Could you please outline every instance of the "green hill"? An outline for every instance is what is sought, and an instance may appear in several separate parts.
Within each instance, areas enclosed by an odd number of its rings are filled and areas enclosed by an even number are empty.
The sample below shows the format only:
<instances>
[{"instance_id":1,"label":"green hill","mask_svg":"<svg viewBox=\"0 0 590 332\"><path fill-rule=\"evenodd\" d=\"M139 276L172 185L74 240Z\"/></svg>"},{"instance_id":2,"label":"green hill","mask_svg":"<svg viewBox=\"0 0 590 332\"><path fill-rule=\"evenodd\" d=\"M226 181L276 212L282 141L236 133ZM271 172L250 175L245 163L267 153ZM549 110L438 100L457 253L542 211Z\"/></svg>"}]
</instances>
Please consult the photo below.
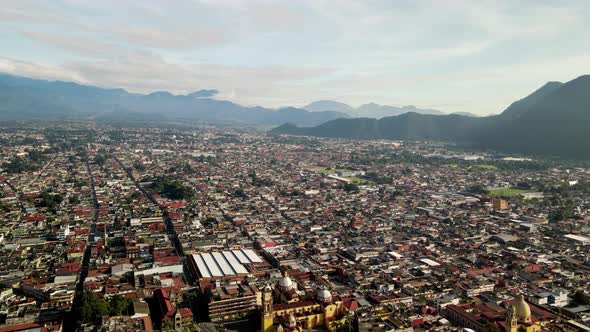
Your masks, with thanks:
<instances>
[{"instance_id":1,"label":"green hill","mask_svg":"<svg viewBox=\"0 0 590 332\"><path fill-rule=\"evenodd\" d=\"M285 125L272 129L269 133L350 138L412 140L431 140L468 143L478 147L506 152L514 152L567 157L581 159L590 159L590 75L585 75L564 84L557 82L550 82L523 99L515 102L499 115L484 117L471 117L454 114L448 115L431 115L412 113L378 119L337 119L312 127L299 127L292 125Z\"/></svg>"}]
</instances>

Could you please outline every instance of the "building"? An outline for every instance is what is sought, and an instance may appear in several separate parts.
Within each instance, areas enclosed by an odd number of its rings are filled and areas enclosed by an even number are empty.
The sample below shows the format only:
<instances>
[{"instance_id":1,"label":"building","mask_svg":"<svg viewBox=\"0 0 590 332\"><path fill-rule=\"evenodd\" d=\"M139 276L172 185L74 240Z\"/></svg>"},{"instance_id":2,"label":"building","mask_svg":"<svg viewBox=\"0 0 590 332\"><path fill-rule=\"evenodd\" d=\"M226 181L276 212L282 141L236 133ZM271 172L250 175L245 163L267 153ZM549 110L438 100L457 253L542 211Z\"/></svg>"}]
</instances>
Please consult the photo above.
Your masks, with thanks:
<instances>
[{"instance_id":1,"label":"building","mask_svg":"<svg viewBox=\"0 0 590 332\"><path fill-rule=\"evenodd\" d=\"M190 272L197 279L201 281L240 278L252 273L247 267L251 268L258 264L263 264L264 262L252 249L235 250L207 253L195 254L188 256L188 264Z\"/></svg>"},{"instance_id":2,"label":"building","mask_svg":"<svg viewBox=\"0 0 590 332\"><path fill-rule=\"evenodd\" d=\"M154 298L159 308L159 316L161 319L161 324L162 329L173 329L177 330L183 327L188 327L192 325L193 319L192 311L188 308L184 308L174 309L181 299L176 293L173 288L168 289L164 288L159 288L154 291Z\"/></svg>"},{"instance_id":3,"label":"building","mask_svg":"<svg viewBox=\"0 0 590 332\"><path fill-rule=\"evenodd\" d=\"M318 291L315 297L311 298L302 299L298 296L293 296L294 292L294 284L286 272L275 286L274 290L269 286L265 287L262 298L262 325L261 330L264 332L301 331L304 329L319 329L323 328L329 331L335 331L338 326L343 326L351 323L351 315L339 297L334 297L329 290L324 288ZM278 303L274 303L273 298L273 292L275 299Z\"/></svg>"},{"instance_id":4,"label":"building","mask_svg":"<svg viewBox=\"0 0 590 332\"><path fill-rule=\"evenodd\" d=\"M118 331L136 331L153 332L153 328L151 319L149 316L141 317L117 316L115 317L104 317L99 331L103 332Z\"/></svg>"},{"instance_id":5,"label":"building","mask_svg":"<svg viewBox=\"0 0 590 332\"><path fill-rule=\"evenodd\" d=\"M566 238L577 245L590 245L590 237L582 236L583 235L570 234L566 234L564 237Z\"/></svg>"},{"instance_id":6,"label":"building","mask_svg":"<svg viewBox=\"0 0 590 332\"><path fill-rule=\"evenodd\" d=\"M534 309L538 312L533 316L530 305L524 300L524 295L519 295L512 303L508 309L497 305L493 302L479 303L474 302L456 305L448 305L445 310L445 317L455 325L471 329L477 332L536 332L541 331L541 320L547 320L551 315L539 309Z\"/></svg>"},{"instance_id":7,"label":"building","mask_svg":"<svg viewBox=\"0 0 590 332\"><path fill-rule=\"evenodd\" d=\"M536 332L541 331L541 326L539 320L533 320L530 306L525 301L523 295L519 295L512 305L510 312L506 320L504 327L504 331L509 332Z\"/></svg>"},{"instance_id":8,"label":"building","mask_svg":"<svg viewBox=\"0 0 590 332\"><path fill-rule=\"evenodd\" d=\"M434 300L435 309L439 312L445 308L449 305L455 305L459 304L460 299L458 297L451 295L444 295Z\"/></svg>"},{"instance_id":9,"label":"building","mask_svg":"<svg viewBox=\"0 0 590 332\"><path fill-rule=\"evenodd\" d=\"M234 286L218 287L207 290L209 298L208 305L209 319L215 323L237 320L250 316L256 313L261 301L261 292L256 288L252 286L240 285L232 285Z\"/></svg>"},{"instance_id":10,"label":"building","mask_svg":"<svg viewBox=\"0 0 590 332\"><path fill-rule=\"evenodd\" d=\"M508 201L503 199L492 199L492 205L494 210L504 210L508 209Z\"/></svg>"}]
</instances>

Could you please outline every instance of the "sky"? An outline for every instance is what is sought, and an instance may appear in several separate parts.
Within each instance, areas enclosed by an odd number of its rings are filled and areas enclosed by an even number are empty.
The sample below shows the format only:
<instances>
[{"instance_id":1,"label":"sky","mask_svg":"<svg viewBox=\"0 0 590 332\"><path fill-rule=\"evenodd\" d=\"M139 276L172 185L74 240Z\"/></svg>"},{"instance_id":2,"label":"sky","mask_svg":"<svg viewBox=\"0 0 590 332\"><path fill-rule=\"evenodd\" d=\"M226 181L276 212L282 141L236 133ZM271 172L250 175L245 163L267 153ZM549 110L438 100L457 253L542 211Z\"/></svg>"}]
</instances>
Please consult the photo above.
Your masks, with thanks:
<instances>
[{"instance_id":1,"label":"sky","mask_svg":"<svg viewBox=\"0 0 590 332\"><path fill-rule=\"evenodd\" d=\"M230 100L244 105L272 107L291 106L301 107L315 100L335 100L355 106L371 102L396 106L411 105L451 112L469 112L482 115L501 112L512 102L527 95L548 81L567 81L590 72L590 2L586 0L573 1L545 0L364 0L360 1L342 0L169 0L165 1L91 0L0 0L0 72L36 78L68 81L145 93L165 90L179 95L203 89L218 89L216 98Z\"/></svg>"}]
</instances>

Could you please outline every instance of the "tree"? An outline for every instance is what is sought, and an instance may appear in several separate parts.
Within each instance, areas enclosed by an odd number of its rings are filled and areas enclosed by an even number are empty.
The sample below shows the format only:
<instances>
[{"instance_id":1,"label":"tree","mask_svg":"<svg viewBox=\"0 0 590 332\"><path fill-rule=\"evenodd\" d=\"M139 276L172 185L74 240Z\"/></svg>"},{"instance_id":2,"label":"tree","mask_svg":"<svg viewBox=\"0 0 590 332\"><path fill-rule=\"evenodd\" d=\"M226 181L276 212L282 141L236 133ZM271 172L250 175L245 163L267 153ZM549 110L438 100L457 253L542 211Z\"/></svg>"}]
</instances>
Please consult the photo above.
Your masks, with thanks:
<instances>
[{"instance_id":1,"label":"tree","mask_svg":"<svg viewBox=\"0 0 590 332\"><path fill-rule=\"evenodd\" d=\"M48 211L52 213L56 213L58 207L64 199L60 194L53 192L53 188L49 187L40 193L37 199L36 206L39 207L45 207Z\"/></svg>"},{"instance_id":2,"label":"tree","mask_svg":"<svg viewBox=\"0 0 590 332\"><path fill-rule=\"evenodd\" d=\"M79 197L74 195L75 196L70 196L69 199L69 203L73 205L75 205L79 204L80 200L79 201Z\"/></svg>"},{"instance_id":3,"label":"tree","mask_svg":"<svg viewBox=\"0 0 590 332\"><path fill-rule=\"evenodd\" d=\"M146 169L146 167L139 161L137 161L133 163L133 167L138 171L145 171Z\"/></svg>"},{"instance_id":4,"label":"tree","mask_svg":"<svg viewBox=\"0 0 590 332\"><path fill-rule=\"evenodd\" d=\"M551 222L555 222L564 220L573 216L574 214L574 203L571 199L567 199L565 204L563 204L560 206L555 210L549 213L549 221Z\"/></svg>"},{"instance_id":5,"label":"tree","mask_svg":"<svg viewBox=\"0 0 590 332\"><path fill-rule=\"evenodd\" d=\"M116 295L112 297L108 303L110 311L110 315L113 316L117 316L122 315L130 313L129 312L130 301L120 295Z\"/></svg>"},{"instance_id":6,"label":"tree","mask_svg":"<svg viewBox=\"0 0 590 332\"><path fill-rule=\"evenodd\" d=\"M172 178L168 177L157 177L152 183L149 189L153 192L158 192L161 196L172 199L187 199L191 198L194 194L194 190L182 184L176 180Z\"/></svg>"},{"instance_id":7,"label":"tree","mask_svg":"<svg viewBox=\"0 0 590 332\"><path fill-rule=\"evenodd\" d=\"M94 321L98 321L99 320L103 317L105 316L109 316L110 311L110 307L108 302L104 300L99 300L96 306L95 310Z\"/></svg>"},{"instance_id":8,"label":"tree","mask_svg":"<svg viewBox=\"0 0 590 332\"><path fill-rule=\"evenodd\" d=\"M236 189L234 193L234 197L238 197L245 198L247 197L243 189L241 188L237 188L239 189Z\"/></svg>"},{"instance_id":9,"label":"tree","mask_svg":"<svg viewBox=\"0 0 590 332\"><path fill-rule=\"evenodd\" d=\"M73 307L74 314L78 325L85 323L94 323L101 319L104 316L108 316L110 312L109 302L99 298L97 294L89 290L85 289L77 294L76 300Z\"/></svg>"},{"instance_id":10,"label":"tree","mask_svg":"<svg viewBox=\"0 0 590 332\"><path fill-rule=\"evenodd\" d=\"M582 291L581 290L577 290L574 294L573 296L573 300L578 304L583 305L589 305L590 303L590 297Z\"/></svg>"},{"instance_id":11,"label":"tree","mask_svg":"<svg viewBox=\"0 0 590 332\"><path fill-rule=\"evenodd\" d=\"M28 162L23 159L19 157L14 157L10 162L2 164L2 168L8 173L10 174L36 170L38 167L29 162Z\"/></svg>"},{"instance_id":12,"label":"tree","mask_svg":"<svg viewBox=\"0 0 590 332\"><path fill-rule=\"evenodd\" d=\"M106 155L100 154L96 156L94 160L94 163L100 166L104 165L106 162L107 161L107 157L105 156Z\"/></svg>"},{"instance_id":13,"label":"tree","mask_svg":"<svg viewBox=\"0 0 590 332\"><path fill-rule=\"evenodd\" d=\"M353 183L346 183L343 187L344 190L348 192L355 192L359 190L359 186Z\"/></svg>"},{"instance_id":14,"label":"tree","mask_svg":"<svg viewBox=\"0 0 590 332\"><path fill-rule=\"evenodd\" d=\"M475 184L467 188L467 192L474 194L487 194L488 192L488 191L483 184Z\"/></svg>"}]
</instances>

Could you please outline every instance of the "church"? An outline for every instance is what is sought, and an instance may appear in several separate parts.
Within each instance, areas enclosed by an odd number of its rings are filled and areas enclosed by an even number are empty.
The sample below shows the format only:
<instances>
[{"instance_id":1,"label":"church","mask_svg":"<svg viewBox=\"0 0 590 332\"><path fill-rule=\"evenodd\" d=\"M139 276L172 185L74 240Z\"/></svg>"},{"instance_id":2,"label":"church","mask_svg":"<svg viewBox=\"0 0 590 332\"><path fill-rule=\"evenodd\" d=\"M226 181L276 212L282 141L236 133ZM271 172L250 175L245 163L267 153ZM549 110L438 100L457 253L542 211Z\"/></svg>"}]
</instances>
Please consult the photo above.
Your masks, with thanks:
<instances>
[{"instance_id":1,"label":"church","mask_svg":"<svg viewBox=\"0 0 590 332\"><path fill-rule=\"evenodd\" d=\"M264 332L274 332L301 331L304 329L321 329L333 332L338 328L351 323L351 314L340 297L331 293L328 289L322 288L313 296L302 298L297 291L297 284L291 280L287 272L284 272L283 276L276 284L273 289L269 284L263 289L262 308L262 325L261 330Z\"/></svg>"},{"instance_id":2,"label":"church","mask_svg":"<svg viewBox=\"0 0 590 332\"><path fill-rule=\"evenodd\" d=\"M445 308L445 316L455 325L468 328L478 332L538 332L542 330L543 323L551 320L554 315L536 306L531 307L525 300L522 294L512 300L504 303L504 307L492 302L471 302L454 305L450 305Z\"/></svg>"},{"instance_id":3,"label":"church","mask_svg":"<svg viewBox=\"0 0 590 332\"><path fill-rule=\"evenodd\" d=\"M541 331L541 325L539 321L532 318L530 305L524 300L524 296L520 294L513 303L510 308L510 312L506 319L504 327L504 332L537 332Z\"/></svg>"}]
</instances>

